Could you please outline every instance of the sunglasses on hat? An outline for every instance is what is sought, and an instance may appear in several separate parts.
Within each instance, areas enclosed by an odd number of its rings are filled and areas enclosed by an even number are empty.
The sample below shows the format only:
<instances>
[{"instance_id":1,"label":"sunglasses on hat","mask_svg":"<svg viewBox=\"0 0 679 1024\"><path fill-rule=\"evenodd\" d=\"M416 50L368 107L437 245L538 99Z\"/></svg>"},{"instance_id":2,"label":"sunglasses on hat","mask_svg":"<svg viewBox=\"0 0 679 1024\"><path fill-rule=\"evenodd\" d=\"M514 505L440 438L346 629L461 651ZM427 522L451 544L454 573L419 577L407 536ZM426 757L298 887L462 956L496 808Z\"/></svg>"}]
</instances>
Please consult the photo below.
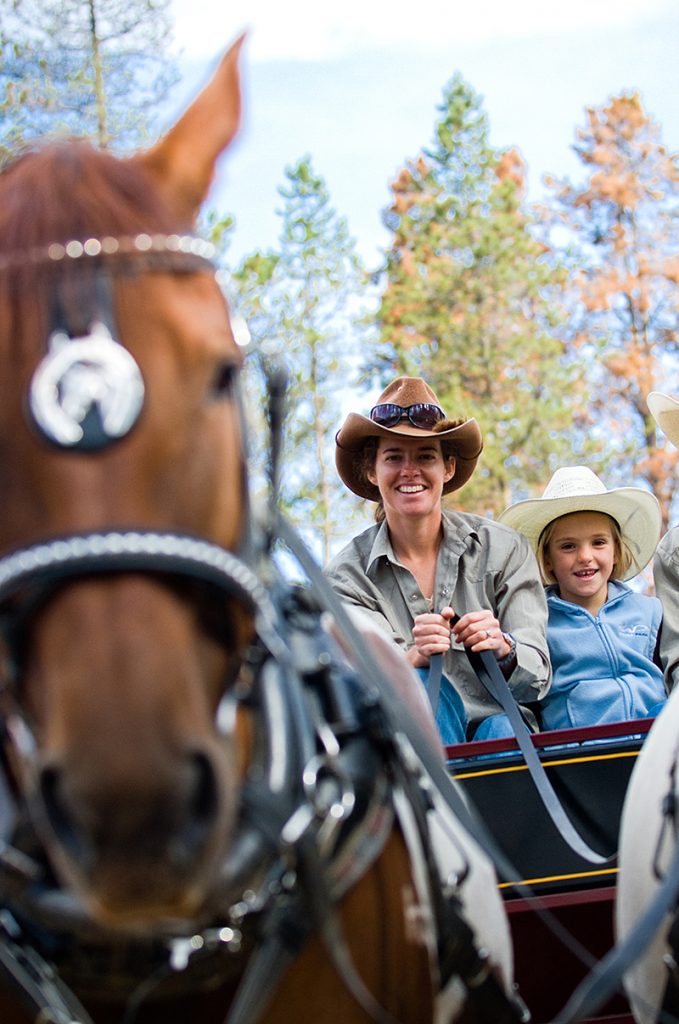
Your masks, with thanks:
<instances>
[{"instance_id":1,"label":"sunglasses on hat","mask_svg":"<svg viewBox=\"0 0 679 1024\"><path fill-rule=\"evenodd\" d=\"M402 419L407 418L414 427L422 429L432 429L437 423L446 418L445 414L439 406L429 403L418 403L405 407L392 403L382 403L374 406L370 412L370 419L378 425L388 428L396 426Z\"/></svg>"}]
</instances>

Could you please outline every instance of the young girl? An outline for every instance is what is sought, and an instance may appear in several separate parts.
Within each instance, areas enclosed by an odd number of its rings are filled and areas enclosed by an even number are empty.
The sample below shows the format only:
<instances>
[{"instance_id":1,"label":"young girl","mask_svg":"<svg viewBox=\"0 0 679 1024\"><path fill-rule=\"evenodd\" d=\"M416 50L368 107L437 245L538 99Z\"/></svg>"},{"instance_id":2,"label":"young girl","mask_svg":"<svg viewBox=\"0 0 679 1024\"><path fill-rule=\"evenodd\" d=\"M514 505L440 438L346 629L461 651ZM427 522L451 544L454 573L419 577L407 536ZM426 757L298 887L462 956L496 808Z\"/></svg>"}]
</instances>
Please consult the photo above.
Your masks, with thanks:
<instances>
[{"instance_id":1,"label":"young girl","mask_svg":"<svg viewBox=\"0 0 679 1024\"><path fill-rule=\"evenodd\" d=\"M624 582L639 573L652 557L660 535L661 515L656 497L641 488L626 487L607 490L597 476L585 466L557 469L541 498L518 502L502 512L500 520L525 535L533 547L546 585L549 614L547 636L552 666L552 686L540 705L543 729L579 727L656 715L666 700L666 692L656 650L663 609L658 599L632 591Z\"/></svg>"}]
</instances>

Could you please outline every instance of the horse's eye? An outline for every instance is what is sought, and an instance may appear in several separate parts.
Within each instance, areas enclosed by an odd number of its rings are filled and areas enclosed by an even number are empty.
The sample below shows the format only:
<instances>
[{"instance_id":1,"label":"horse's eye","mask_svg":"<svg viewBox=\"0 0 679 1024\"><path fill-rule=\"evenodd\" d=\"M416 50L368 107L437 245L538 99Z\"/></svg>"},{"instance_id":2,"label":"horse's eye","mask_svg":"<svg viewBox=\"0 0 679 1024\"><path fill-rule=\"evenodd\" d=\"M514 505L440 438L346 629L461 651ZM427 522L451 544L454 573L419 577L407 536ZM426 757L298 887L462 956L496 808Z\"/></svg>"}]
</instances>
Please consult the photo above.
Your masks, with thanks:
<instances>
[{"instance_id":1,"label":"horse's eye","mask_svg":"<svg viewBox=\"0 0 679 1024\"><path fill-rule=\"evenodd\" d=\"M212 392L215 397L222 397L229 394L235 382L238 371L238 365L232 362L224 362L219 365L215 373L212 385Z\"/></svg>"}]
</instances>

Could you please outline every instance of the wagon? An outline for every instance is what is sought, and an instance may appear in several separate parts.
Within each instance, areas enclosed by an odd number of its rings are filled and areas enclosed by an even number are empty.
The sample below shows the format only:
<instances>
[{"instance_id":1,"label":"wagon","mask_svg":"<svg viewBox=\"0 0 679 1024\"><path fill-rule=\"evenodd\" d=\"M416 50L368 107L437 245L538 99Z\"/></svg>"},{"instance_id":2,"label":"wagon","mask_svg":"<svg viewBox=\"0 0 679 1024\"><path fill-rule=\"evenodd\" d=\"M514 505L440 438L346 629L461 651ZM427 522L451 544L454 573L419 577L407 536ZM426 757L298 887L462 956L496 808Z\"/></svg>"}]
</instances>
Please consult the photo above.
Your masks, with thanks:
<instances>
[{"instance_id":1,"label":"wagon","mask_svg":"<svg viewBox=\"0 0 679 1024\"><path fill-rule=\"evenodd\" d=\"M446 748L449 771L486 825L515 873L500 881L514 943L515 975L521 997L529 1008L533 1024L545 1024L553 1020L591 968L613 945L613 916L618 868L615 856L621 812L630 775L653 718L584 728L539 733L532 738L546 772L570 819L589 846L609 859L597 866L583 859L568 846L545 810L514 738L462 744ZM619 993L597 1012L590 1024L633 1024L627 1000Z\"/></svg>"}]
</instances>

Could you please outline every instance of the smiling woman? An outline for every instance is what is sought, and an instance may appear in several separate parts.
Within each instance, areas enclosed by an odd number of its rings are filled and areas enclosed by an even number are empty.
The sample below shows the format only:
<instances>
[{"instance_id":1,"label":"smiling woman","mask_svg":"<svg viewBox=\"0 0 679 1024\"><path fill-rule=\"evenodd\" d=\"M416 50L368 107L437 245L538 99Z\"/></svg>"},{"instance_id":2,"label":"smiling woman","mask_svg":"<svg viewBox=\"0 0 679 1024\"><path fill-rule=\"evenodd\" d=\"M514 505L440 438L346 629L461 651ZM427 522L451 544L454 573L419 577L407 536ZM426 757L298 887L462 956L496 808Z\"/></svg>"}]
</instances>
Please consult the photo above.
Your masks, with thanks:
<instances>
[{"instance_id":1,"label":"smiling woman","mask_svg":"<svg viewBox=\"0 0 679 1024\"><path fill-rule=\"evenodd\" d=\"M442 496L462 487L474 472L483 444L476 420L450 420L430 387L420 378L401 377L391 382L367 416L351 412L337 435L336 462L341 479L355 494L377 502L377 524L353 539L328 566L327 573L334 590L349 603L365 608L376 623L404 649L411 665L426 683L432 657L442 655L444 671L439 690L427 687L442 740L445 744L512 734L511 726L470 668L464 649L492 651L518 701L531 702L543 695L548 686L549 674L545 635L546 608L537 565L528 545L515 532L481 517L442 509Z\"/></svg>"},{"instance_id":2,"label":"smiling woman","mask_svg":"<svg viewBox=\"0 0 679 1024\"><path fill-rule=\"evenodd\" d=\"M400 515L417 516L420 520L427 514L436 510L440 503L443 487L453 476L455 471L455 456L443 454L441 442L434 440L419 441L415 438L396 441L380 437L376 448L373 468L367 473L368 479L380 490L383 512L393 520ZM424 593L433 595L435 564L423 566L422 576L415 570L416 576ZM404 532L413 537L412 523L403 524Z\"/></svg>"}]
</instances>

